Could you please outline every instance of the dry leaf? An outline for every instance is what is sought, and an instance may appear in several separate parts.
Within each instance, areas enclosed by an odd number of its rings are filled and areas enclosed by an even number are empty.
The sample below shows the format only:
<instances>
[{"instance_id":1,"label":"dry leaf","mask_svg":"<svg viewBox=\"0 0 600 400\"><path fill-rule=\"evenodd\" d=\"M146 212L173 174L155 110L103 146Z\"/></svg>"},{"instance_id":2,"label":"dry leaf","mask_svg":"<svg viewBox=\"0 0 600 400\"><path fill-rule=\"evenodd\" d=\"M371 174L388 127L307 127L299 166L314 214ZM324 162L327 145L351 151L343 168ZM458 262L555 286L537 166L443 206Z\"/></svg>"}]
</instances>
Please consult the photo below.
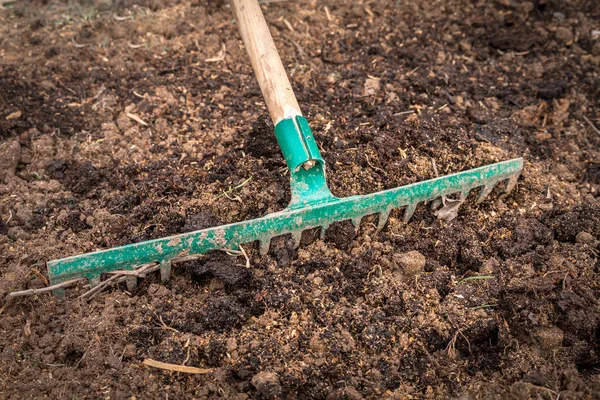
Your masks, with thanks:
<instances>
[{"instance_id":1,"label":"dry leaf","mask_svg":"<svg viewBox=\"0 0 600 400\"><path fill-rule=\"evenodd\" d=\"M444 206L438 210L434 212L438 219L442 220L445 222L449 222L457 217L459 208L463 201L461 200L443 198Z\"/></svg>"}]
</instances>

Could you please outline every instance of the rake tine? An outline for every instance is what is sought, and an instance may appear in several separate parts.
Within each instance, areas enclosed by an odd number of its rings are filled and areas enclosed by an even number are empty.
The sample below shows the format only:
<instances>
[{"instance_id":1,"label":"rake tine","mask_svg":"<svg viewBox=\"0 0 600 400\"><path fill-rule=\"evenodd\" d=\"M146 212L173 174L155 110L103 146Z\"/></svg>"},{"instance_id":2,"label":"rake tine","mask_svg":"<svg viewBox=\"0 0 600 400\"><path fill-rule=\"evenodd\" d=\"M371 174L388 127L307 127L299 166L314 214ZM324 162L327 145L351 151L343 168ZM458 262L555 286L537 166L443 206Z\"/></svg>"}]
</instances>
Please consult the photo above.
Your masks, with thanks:
<instances>
[{"instance_id":1,"label":"rake tine","mask_svg":"<svg viewBox=\"0 0 600 400\"><path fill-rule=\"evenodd\" d=\"M125 280L127 288L128 291L131 292L135 291L137 287L137 277L135 276L126 276Z\"/></svg>"},{"instance_id":2,"label":"rake tine","mask_svg":"<svg viewBox=\"0 0 600 400\"><path fill-rule=\"evenodd\" d=\"M168 282L170 278L172 268L172 264L169 260L160 264L160 270L161 282L164 283Z\"/></svg>"},{"instance_id":3,"label":"rake tine","mask_svg":"<svg viewBox=\"0 0 600 400\"><path fill-rule=\"evenodd\" d=\"M90 283L90 284L92 288L97 286L101 283L101 279L99 275L97 276L93 276L93 277L89 279Z\"/></svg>"},{"instance_id":4,"label":"rake tine","mask_svg":"<svg viewBox=\"0 0 600 400\"><path fill-rule=\"evenodd\" d=\"M520 174L516 174L516 175L511 176L508 181L505 191L505 195L507 195L513 190L517 183L520 176Z\"/></svg>"},{"instance_id":5,"label":"rake tine","mask_svg":"<svg viewBox=\"0 0 600 400\"><path fill-rule=\"evenodd\" d=\"M385 210L380 212L379 215L377 227L376 232L381 232L384 228L386 224L389 217L390 212L391 211L387 209Z\"/></svg>"},{"instance_id":6,"label":"rake tine","mask_svg":"<svg viewBox=\"0 0 600 400\"><path fill-rule=\"evenodd\" d=\"M412 217L416 209L417 205L418 204L412 203L411 203L406 206L403 218L404 223L408 223Z\"/></svg>"},{"instance_id":7,"label":"rake tine","mask_svg":"<svg viewBox=\"0 0 600 400\"><path fill-rule=\"evenodd\" d=\"M264 238L259 240L259 248L260 254L261 256L265 256L268 254L270 247L270 238L268 237Z\"/></svg>"},{"instance_id":8,"label":"rake tine","mask_svg":"<svg viewBox=\"0 0 600 400\"><path fill-rule=\"evenodd\" d=\"M326 235L326 232L329 227L329 225L325 225L325 224L321 226L320 233L320 240L324 240Z\"/></svg>"},{"instance_id":9,"label":"rake tine","mask_svg":"<svg viewBox=\"0 0 600 400\"><path fill-rule=\"evenodd\" d=\"M299 231L295 230L291 232L291 237L293 242L293 246L295 250L296 249L299 247L301 240L302 232L301 230Z\"/></svg>"},{"instance_id":10,"label":"rake tine","mask_svg":"<svg viewBox=\"0 0 600 400\"><path fill-rule=\"evenodd\" d=\"M481 203L493 190L495 186L496 183L491 183L483 186L481 190L477 200L476 201L477 204Z\"/></svg>"},{"instance_id":11,"label":"rake tine","mask_svg":"<svg viewBox=\"0 0 600 400\"><path fill-rule=\"evenodd\" d=\"M358 218L353 218L351 221L355 231L355 235L358 234L358 233L360 226L362 218L363 217L356 217Z\"/></svg>"},{"instance_id":12,"label":"rake tine","mask_svg":"<svg viewBox=\"0 0 600 400\"><path fill-rule=\"evenodd\" d=\"M436 211L442 204L442 200L441 196L439 196L437 197L431 201L430 207L432 211Z\"/></svg>"}]
</instances>

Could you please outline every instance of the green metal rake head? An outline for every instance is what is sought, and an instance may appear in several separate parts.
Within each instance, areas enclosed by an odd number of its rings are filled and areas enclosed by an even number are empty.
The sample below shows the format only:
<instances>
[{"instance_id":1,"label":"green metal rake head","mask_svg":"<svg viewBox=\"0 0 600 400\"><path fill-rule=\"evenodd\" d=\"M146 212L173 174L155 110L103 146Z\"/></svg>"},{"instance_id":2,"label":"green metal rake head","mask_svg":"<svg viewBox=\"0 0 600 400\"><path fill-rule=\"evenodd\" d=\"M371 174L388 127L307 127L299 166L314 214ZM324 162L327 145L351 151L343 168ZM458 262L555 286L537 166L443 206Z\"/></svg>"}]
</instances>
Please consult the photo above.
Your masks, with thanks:
<instances>
[{"instance_id":1,"label":"green metal rake head","mask_svg":"<svg viewBox=\"0 0 600 400\"><path fill-rule=\"evenodd\" d=\"M306 119L302 116L258 4L256 0L232 0L241 33L272 117L276 123L275 134L289 168L292 198L289 206L282 211L260 218L144 242L47 262L49 278L53 284L84 277L89 279L93 285L99 284L102 274L117 271L133 271L137 266L154 263L159 264L163 280L168 280L172 264L191 255L202 254L214 249L232 249L249 242L259 241L261 254L266 254L274 237L290 234L297 247L303 231L320 227L322 238L328 226L335 222L350 220L357 229L363 216L378 214L378 230L383 229L392 209L403 209L403 220L408 223L418 204L458 193L458 202L464 201L472 189L481 188L477 202L482 201L499 182L507 181L505 192L510 192L516 184L523 167L523 159L519 158L372 194L340 198L333 196L326 183L325 165ZM131 290L137 281L134 275L127 281ZM54 293L64 294L60 288Z\"/></svg>"}]
</instances>

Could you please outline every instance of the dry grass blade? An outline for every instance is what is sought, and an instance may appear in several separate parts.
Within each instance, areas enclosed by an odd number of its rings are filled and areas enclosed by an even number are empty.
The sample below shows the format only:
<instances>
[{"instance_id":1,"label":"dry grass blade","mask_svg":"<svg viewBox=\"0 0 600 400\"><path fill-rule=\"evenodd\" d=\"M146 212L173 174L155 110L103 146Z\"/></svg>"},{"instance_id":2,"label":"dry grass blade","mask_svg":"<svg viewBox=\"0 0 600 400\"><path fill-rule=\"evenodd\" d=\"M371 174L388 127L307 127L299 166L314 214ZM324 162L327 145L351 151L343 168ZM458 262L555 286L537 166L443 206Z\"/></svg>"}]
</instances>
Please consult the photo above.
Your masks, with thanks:
<instances>
[{"instance_id":1,"label":"dry grass blade","mask_svg":"<svg viewBox=\"0 0 600 400\"><path fill-rule=\"evenodd\" d=\"M218 52L217 56L211 58L205 59L205 62L219 62L224 60L226 55L226 47L225 43L222 43L222 47L220 51Z\"/></svg>"},{"instance_id":2,"label":"dry grass blade","mask_svg":"<svg viewBox=\"0 0 600 400\"><path fill-rule=\"evenodd\" d=\"M213 372L213 369L205 369L174 364L165 363L151 359L145 359L143 362L144 365L169 371L186 373L191 374L205 374Z\"/></svg>"},{"instance_id":3,"label":"dry grass blade","mask_svg":"<svg viewBox=\"0 0 600 400\"><path fill-rule=\"evenodd\" d=\"M247 179L233 188L231 187L226 191L225 191L220 195L214 198L213 201L214 201L224 196L230 199L234 200L236 198L232 198L228 196L228 194L243 187L245 185L252 179L252 176ZM241 203L241 199L239 199L239 196L235 196L240 200Z\"/></svg>"},{"instance_id":4,"label":"dry grass blade","mask_svg":"<svg viewBox=\"0 0 600 400\"><path fill-rule=\"evenodd\" d=\"M249 257L247 253L244 248L240 245L239 246L240 250L226 249L219 249L222 251L231 256L235 256L236 257L242 255L245 259L246 263L245 266L246 268L250 268L251 266Z\"/></svg>"},{"instance_id":5,"label":"dry grass blade","mask_svg":"<svg viewBox=\"0 0 600 400\"><path fill-rule=\"evenodd\" d=\"M250 260L247 253L244 248L240 245L239 246L240 250L246 261L245 267L248 268L250 268L251 267Z\"/></svg>"},{"instance_id":6,"label":"dry grass blade","mask_svg":"<svg viewBox=\"0 0 600 400\"><path fill-rule=\"evenodd\" d=\"M462 279L456 283L459 284L470 281L479 280L485 280L492 279L495 277L491 275L481 275L477 276L473 276Z\"/></svg>"}]
</instances>

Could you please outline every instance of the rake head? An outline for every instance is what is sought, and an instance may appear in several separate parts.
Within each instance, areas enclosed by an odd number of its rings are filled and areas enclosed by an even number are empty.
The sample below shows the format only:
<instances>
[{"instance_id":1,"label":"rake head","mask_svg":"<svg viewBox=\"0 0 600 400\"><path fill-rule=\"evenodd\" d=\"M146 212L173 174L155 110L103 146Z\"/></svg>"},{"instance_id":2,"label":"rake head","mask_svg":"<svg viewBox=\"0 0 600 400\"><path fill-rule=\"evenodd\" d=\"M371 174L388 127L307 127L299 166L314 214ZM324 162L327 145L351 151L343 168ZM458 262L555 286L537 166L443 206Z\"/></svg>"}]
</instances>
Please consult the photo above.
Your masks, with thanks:
<instances>
[{"instance_id":1,"label":"rake head","mask_svg":"<svg viewBox=\"0 0 600 400\"><path fill-rule=\"evenodd\" d=\"M296 247L300 242L301 235L304 230L321 227L321 238L329 225L335 222L350 220L357 229L363 216L378 214L378 230L383 229L392 209L403 209L403 220L408 223L418 204L457 194L460 202L464 201L472 189L480 188L478 203L483 200L499 182L507 181L505 192L510 192L516 184L523 166L523 159L519 158L376 193L342 198L333 197L325 182L324 165L320 156L312 158L311 168L306 169L302 163L295 165L288 160L291 172L292 203L286 209L260 218L201 230L52 261L47 263L50 280L54 284L78 278L88 278L93 286L99 283L102 274L118 271L133 271L141 265L156 263L160 268L163 280L168 280L172 263L216 249L232 249L246 243L259 241L261 254L268 253L271 239L290 233ZM302 134L307 135L305 120L291 122L290 129L299 129ZM135 288L136 276L130 276L128 282L130 289ZM306 147L310 149L313 143L309 140ZM282 126L277 136L280 141Z\"/></svg>"}]
</instances>

